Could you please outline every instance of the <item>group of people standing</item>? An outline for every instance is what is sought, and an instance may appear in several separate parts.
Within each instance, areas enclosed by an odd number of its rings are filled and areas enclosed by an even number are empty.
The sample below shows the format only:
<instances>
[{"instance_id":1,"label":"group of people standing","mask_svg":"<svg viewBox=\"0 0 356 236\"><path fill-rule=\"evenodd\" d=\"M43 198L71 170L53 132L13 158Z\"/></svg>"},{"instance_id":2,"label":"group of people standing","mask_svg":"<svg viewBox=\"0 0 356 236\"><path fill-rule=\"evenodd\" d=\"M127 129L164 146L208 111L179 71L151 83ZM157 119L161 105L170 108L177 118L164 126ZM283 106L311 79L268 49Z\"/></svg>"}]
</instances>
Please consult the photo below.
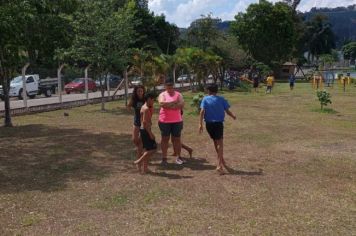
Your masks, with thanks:
<instances>
[{"instance_id":1,"label":"group of people standing","mask_svg":"<svg viewBox=\"0 0 356 236\"><path fill-rule=\"evenodd\" d=\"M181 157L181 152L182 148L188 151L190 157L192 157L193 149L187 145L183 144L181 138L181 134L183 127L183 116L184 100L182 94L174 89L173 83L165 83L165 91L159 94L158 99L158 103L160 108L159 113L158 126L161 133L161 145L162 157L161 164L165 166L168 162L168 149L170 140L172 141L174 152L173 154L176 158L175 163L179 165L184 164L187 160ZM152 117L154 110L155 95L149 91L146 94L144 86L138 86L134 88L133 94L127 108L134 110L134 121L132 137L133 142L136 146L136 159L134 163L136 164L140 173L148 173L148 163L151 156L156 152L157 148L156 138L152 131ZM199 132L203 132L203 121L205 121L206 130L213 141L217 156L217 170L220 174L224 174L224 166L226 170L226 164L223 155L223 137L225 113L235 119L237 117L229 110L230 106L225 98L217 95L218 87L216 84L211 84L206 87L208 95L203 98L200 107Z\"/></svg>"}]
</instances>

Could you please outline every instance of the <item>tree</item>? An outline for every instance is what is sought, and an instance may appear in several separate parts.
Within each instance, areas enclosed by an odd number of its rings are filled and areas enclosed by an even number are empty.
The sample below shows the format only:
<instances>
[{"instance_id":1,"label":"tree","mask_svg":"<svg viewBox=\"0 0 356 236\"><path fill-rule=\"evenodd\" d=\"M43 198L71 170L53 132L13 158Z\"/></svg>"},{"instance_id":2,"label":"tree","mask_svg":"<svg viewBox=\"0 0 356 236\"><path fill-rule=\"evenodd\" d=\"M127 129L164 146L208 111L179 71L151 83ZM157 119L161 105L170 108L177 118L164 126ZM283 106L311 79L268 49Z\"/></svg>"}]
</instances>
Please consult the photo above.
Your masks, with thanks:
<instances>
[{"instance_id":1,"label":"tree","mask_svg":"<svg viewBox=\"0 0 356 236\"><path fill-rule=\"evenodd\" d=\"M212 44L220 35L220 33L217 27L217 24L221 22L221 19L217 18L213 18L211 14L206 15L208 16L202 15L200 19L193 21L188 29L188 34L187 32L189 46L191 47L195 47L200 48L203 50L207 50Z\"/></svg>"},{"instance_id":2,"label":"tree","mask_svg":"<svg viewBox=\"0 0 356 236\"><path fill-rule=\"evenodd\" d=\"M124 7L118 8L113 7L112 2L104 1L87 0L81 4L81 9L77 11L74 17L73 26L75 38L71 47L60 52L61 55L80 66L86 66L90 65L95 78L98 75L106 77L107 73L117 73L125 70L129 60L129 47L134 40L135 33L134 28L136 22L134 16L136 9L136 5L134 1L129 1ZM101 85L102 98L104 97L104 89ZM102 111L104 108L104 99L102 99Z\"/></svg>"},{"instance_id":3,"label":"tree","mask_svg":"<svg viewBox=\"0 0 356 236\"><path fill-rule=\"evenodd\" d=\"M356 59L356 41L352 42L351 42L347 44L342 47L342 51L345 59L347 59L351 61Z\"/></svg>"},{"instance_id":4,"label":"tree","mask_svg":"<svg viewBox=\"0 0 356 236\"><path fill-rule=\"evenodd\" d=\"M27 54L24 45L24 40L23 34L25 22L28 21L31 16L30 6L27 2L16 0L9 1L2 1L0 9L0 82L2 86L4 96L5 108L5 118L4 123L5 127L11 127L12 125L10 110L9 90L10 88L10 78L12 78L27 59Z\"/></svg>"},{"instance_id":5,"label":"tree","mask_svg":"<svg viewBox=\"0 0 356 236\"><path fill-rule=\"evenodd\" d=\"M288 4L295 12L297 8L301 1L302 0L284 0L284 2Z\"/></svg>"},{"instance_id":6,"label":"tree","mask_svg":"<svg viewBox=\"0 0 356 236\"><path fill-rule=\"evenodd\" d=\"M178 27L174 25L167 22L164 15L156 16L147 9L145 8L137 7L135 14L135 20L139 23L134 26L134 30L137 32L136 41L130 46L133 48L145 48L145 50L149 50L158 55L164 53L173 55L178 45L179 31Z\"/></svg>"},{"instance_id":7,"label":"tree","mask_svg":"<svg viewBox=\"0 0 356 236\"><path fill-rule=\"evenodd\" d=\"M335 48L335 37L331 25L327 20L326 15L318 14L310 20L306 22L305 42L306 48L309 51L308 60L313 62L314 58L318 59L321 54L330 54L332 49Z\"/></svg>"},{"instance_id":8,"label":"tree","mask_svg":"<svg viewBox=\"0 0 356 236\"><path fill-rule=\"evenodd\" d=\"M235 21L231 24L231 29L233 33L238 39L243 48L256 60L271 66L275 66L289 59L292 53L296 43L296 28L293 22L293 11L287 4L279 2L273 5L273 4L265 0L261 0L258 4L251 4L248 8L246 13L240 13L235 17Z\"/></svg>"},{"instance_id":9,"label":"tree","mask_svg":"<svg viewBox=\"0 0 356 236\"><path fill-rule=\"evenodd\" d=\"M218 67L221 62L222 58L210 51L206 52L201 49L197 48L178 48L175 57L177 61L181 66L185 66L189 72L193 73L196 77L196 79L200 86L206 83L206 79L210 73L212 73Z\"/></svg>"}]
</instances>

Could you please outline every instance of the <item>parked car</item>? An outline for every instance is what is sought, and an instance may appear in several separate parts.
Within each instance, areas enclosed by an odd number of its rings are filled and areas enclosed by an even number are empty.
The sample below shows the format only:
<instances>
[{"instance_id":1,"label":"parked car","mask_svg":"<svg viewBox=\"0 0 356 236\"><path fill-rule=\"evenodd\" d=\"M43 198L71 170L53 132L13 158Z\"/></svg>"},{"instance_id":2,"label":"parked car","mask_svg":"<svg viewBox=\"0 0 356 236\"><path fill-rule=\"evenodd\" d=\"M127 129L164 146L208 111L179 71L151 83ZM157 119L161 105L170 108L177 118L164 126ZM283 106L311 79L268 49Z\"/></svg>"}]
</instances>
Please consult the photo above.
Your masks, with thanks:
<instances>
[{"instance_id":1,"label":"parked car","mask_svg":"<svg viewBox=\"0 0 356 236\"><path fill-rule=\"evenodd\" d=\"M130 81L130 85L133 87L134 86L142 85L143 84L142 79L141 77L136 77L132 78L132 80Z\"/></svg>"},{"instance_id":2,"label":"parked car","mask_svg":"<svg viewBox=\"0 0 356 236\"><path fill-rule=\"evenodd\" d=\"M53 93L55 93L56 88L58 87L58 83L57 79L46 79L40 80L38 73L33 75L27 75L25 76L26 80L26 86L27 96L30 98L35 98L37 94L38 95L44 94L47 97L51 97ZM23 80L22 76L18 76L11 80L10 85L9 96L12 97L18 97L19 99L23 99ZM4 100L3 88L0 85L0 100Z\"/></svg>"},{"instance_id":3,"label":"parked car","mask_svg":"<svg viewBox=\"0 0 356 236\"><path fill-rule=\"evenodd\" d=\"M181 83L182 82L189 82L189 76L185 74L182 74L184 75L180 75L177 79L177 82Z\"/></svg>"},{"instance_id":4,"label":"parked car","mask_svg":"<svg viewBox=\"0 0 356 236\"><path fill-rule=\"evenodd\" d=\"M109 84L110 88L117 88L120 83L122 82L123 78L119 76L114 75L110 75L108 76ZM101 83L104 88L108 87L107 86L106 83L107 81L105 77L100 78L95 81L97 87L100 87L100 81L101 79Z\"/></svg>"},{"instance_id":5,"label":"parked car","mask_svg":"<svg viewBox=\"0 0 356 236\"><path fill-rule=\"evenodd\" d=\"M66 84L64 88L66 93L69 94L72 92L81 92L81 93L85 92L85 79L83 78L77 78L71 82L67 84ZM88 78L88 91L96 92L97 91L97 87L94 81L90 78Z\"/></svg>"}]
</instances>

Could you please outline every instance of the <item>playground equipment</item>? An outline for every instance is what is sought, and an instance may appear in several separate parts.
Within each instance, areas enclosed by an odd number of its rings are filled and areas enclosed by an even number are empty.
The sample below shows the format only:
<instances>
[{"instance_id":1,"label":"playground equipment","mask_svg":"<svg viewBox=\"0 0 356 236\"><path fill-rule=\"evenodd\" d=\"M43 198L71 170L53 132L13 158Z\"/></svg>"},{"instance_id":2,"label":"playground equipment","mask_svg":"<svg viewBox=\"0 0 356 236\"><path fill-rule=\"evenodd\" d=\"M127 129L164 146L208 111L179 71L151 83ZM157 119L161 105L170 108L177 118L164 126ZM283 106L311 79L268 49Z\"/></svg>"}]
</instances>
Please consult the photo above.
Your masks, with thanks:
<instances>
[{"instance_id":1,"label":"playground equipment","mask_svg":"<svg viewBox=\"0 0 356 236\"><path fill-rule=\"evenodd\" d=\"M335 76L333 72L331 71L325 71L324 74L325 83L327 87L333 87L334 85L335 80Z\"/></svg>"},{"instance_id":2,"label":"playground equipment","mask_svg":"<svg viewBox=\"0 0 356 236\"><path fill-rule=\"evenodd\" d=\"M323 78L321 74L319 73L315 73L312 78L312 86L315 90L322 89L323 87Z\"/></svg>"},{"instance_id":3,"label":"playground equipment","mask_svg":"<svg viewBox=\"0 0 356 236\"><path fill-rule=\"evenodd\" d=\"M338 75L340 76L339 78L340 84L343 88L344 93L346 91L346 87L347 85L351 85L351 80L350 73L346 73L348 74L345 76L343 76L343 74Z\"/></svg>"}]
</instances>

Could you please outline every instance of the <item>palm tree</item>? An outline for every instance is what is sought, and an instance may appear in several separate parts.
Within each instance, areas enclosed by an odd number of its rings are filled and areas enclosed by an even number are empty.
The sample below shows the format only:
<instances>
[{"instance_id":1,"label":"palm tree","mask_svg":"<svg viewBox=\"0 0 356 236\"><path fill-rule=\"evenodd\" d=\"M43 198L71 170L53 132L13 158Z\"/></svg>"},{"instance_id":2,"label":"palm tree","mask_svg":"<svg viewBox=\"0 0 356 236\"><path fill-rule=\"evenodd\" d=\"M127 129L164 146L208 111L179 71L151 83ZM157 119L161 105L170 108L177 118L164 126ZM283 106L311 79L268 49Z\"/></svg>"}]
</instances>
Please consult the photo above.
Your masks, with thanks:
<instances>
[{"instance_id":1,"label":"palm tree","mask_svg":"<svg viewBox=\"0 0 356 236\"><path fill-rule=\"evenodd\" d=\"M310 59L314 60L314 56L318 60L320 54L330 54L331 50L335 47L335 37L331 27L331 24L327 21L327 17L318 13L311 21L306 22L306 36L305 34L306 47L309 53L308 55L308 59L310 62Z\"/></svg>"}]
</instances>

